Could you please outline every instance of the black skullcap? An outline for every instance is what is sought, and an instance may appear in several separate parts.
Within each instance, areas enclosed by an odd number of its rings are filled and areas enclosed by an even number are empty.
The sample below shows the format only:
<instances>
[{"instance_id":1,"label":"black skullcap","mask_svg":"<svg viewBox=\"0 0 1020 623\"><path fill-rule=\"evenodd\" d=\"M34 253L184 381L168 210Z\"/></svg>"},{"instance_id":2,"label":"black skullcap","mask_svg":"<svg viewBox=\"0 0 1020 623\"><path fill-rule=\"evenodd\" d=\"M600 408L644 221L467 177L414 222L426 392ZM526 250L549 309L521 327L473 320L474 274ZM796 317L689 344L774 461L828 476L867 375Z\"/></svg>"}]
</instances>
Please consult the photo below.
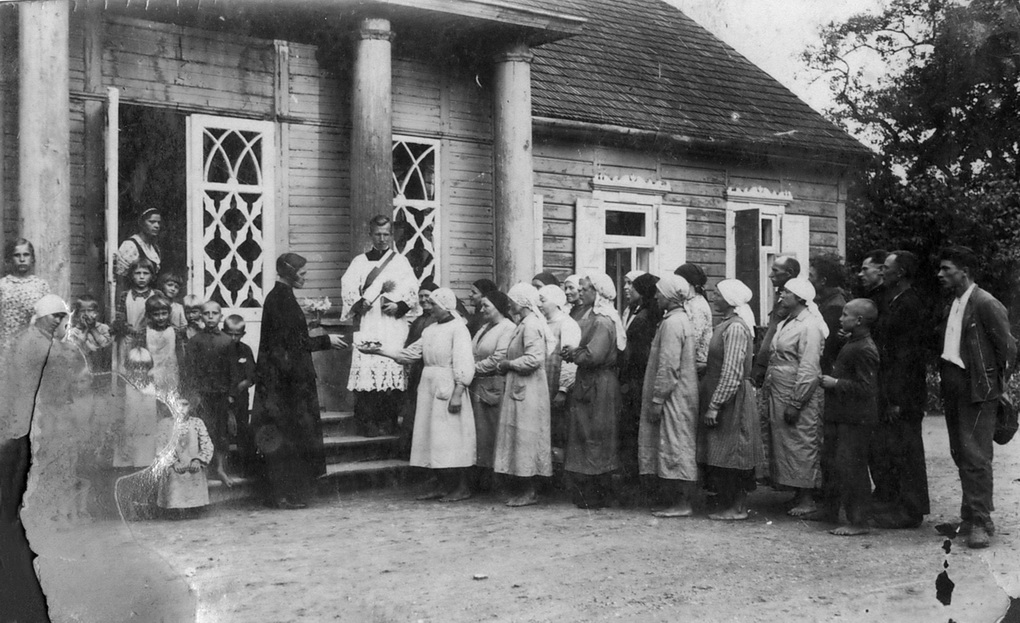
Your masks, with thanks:
<instances>
[{"instance_id":1,"label":"black skullcap","mask_svg":"<svg viewBox=\"0 0 1020 623\"><path fill-rule=\"evenodd\" d=\"M659 280L659 277L648 273L645 273L635 278L632 282L631 287L638 292L641 297L645 299L651 298L655 296L656 288L656 284Z\"/></svg>"},{"instance_id":2,"label":"black skullcap","mask_svg":"<svg viewBox=\"0 0 1020 623\"><path fill-rule=\"evenodd\" d=\"M438 289L440 287L436 283L430 280L427 280L421 284L418 289L419 292L424 291L432 292Z\"/></svg>"},{"instance_id":3,"label":"black skullcap","mask_svg":"<svg viewBox=\"0 0 1020 623\"><path fill-rule=\"evenodd\" d=\"M491 280L486 278L482 278L475 281L472 285L482 293L483 295L489 292L498 290L497 285Z\"/></svg>"},{"instance_id":4,"label":"black skullcap","mask_svg":"<svg viewBox=\"0 0 1020 623\"><path fill-rule=\"evenodd\" d=\"M551 273L552 272L544 271L537 274L533 277L533 281L537 280L546 285L552 285L559 286L560 283L556 276Z\"/></svg>"},{"instance_id":5,"label":"black skullcap","mask_svg":"<svg viewBox=\"0 0 1020 623\"><path fill-rule=\"evenodd\" d=\"M496 289L486 292L484 296L504 317L509 318L511 314L511 303L509 297L504 293Z\"/></svg>"}]
</instances>

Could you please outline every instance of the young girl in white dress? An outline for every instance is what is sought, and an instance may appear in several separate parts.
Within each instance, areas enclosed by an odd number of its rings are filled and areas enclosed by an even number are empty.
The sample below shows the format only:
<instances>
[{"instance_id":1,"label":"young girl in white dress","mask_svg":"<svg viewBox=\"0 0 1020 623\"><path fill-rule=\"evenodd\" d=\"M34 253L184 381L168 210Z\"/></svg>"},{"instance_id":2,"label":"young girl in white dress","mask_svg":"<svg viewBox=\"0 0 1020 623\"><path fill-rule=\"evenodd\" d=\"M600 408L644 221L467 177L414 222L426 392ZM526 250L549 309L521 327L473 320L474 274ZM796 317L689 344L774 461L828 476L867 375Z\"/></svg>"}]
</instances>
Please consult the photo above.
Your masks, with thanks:
<instances>
[{"instance_id":1,"label":"young girl in white dress","mask_svg":"<svg viewBox=\"0 0 1020 623\"><path fill-rule=\"evenodd\" d=\"M195 515L199 509L209 504L208 486L206 472L214 453L214 448L204 422L192 414L197 406L197 395L179 399L171 407L174 416L160 421L157 442L160 451L155 464L159 483L157 502L160 508L167 509L171 517L182 518Z\"/></svg>"}]
</instances>

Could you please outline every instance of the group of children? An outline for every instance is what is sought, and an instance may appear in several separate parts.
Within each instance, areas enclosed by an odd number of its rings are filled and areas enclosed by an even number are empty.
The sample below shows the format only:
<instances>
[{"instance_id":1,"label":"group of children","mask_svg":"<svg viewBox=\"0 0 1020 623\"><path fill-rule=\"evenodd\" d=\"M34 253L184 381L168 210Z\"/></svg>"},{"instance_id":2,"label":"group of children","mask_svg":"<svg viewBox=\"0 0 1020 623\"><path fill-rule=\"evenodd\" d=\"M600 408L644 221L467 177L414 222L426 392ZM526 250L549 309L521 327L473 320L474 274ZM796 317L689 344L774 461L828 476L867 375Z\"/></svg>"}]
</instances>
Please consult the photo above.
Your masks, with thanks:
<instances>
[{"instance_id":1,"label":"group of children","mask_svg":"<svg viewBox=\"0 0 1020 623\"><path fill-rule=\"evenodd\" d=\"M76 301L69 337L80 348L94 374L114 370L125 380L123 430L114 450L113 468L155 468L160 490L155 498L159 507L183 515L208 504L206 469L211 465L217 478L229 487L235 483L227 472L226 458L233 439L242 458L241 470L250 471L253 448L248 419L249 391L255 380L255 359L250 347L240 341L245 334L245 320L237 314L223 319L222 308L216 301L202 301L196 295L180 296L185 280L172 273L161 274L155 289L152 285L155 267L144 257L131 264L128 274L130 287L117 294L114 322L109 326L100 321L99 303L93 296L83 296Z\"/></svg>"}]
</instances>

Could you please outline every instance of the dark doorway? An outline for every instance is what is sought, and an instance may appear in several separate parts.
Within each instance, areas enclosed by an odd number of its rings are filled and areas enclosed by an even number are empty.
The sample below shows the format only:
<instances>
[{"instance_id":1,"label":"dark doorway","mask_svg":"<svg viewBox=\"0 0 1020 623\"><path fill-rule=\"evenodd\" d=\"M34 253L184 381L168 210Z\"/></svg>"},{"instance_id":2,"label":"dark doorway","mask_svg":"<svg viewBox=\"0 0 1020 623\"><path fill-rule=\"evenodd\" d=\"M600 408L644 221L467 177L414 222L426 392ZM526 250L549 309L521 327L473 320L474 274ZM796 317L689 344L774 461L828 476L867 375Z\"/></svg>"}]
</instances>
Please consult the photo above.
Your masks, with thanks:
<instances>
[{"instance_id":1,"label":"dark doorway","mask_svg":"<svg viewBox=\"0 0 1020 623\"><path fill-rule=\"evenodd\" d=\"M161 272L172 271L186 278L188 253L187 223L186 132L186 116L171 110L133 105L120 105L119 110L120 121L119 136L119 223L118 242L137 233L137 217L143 210L152 207L158 208L162 215L162 229L160 243L162 265Z\"/></svg>"}]
</instances>

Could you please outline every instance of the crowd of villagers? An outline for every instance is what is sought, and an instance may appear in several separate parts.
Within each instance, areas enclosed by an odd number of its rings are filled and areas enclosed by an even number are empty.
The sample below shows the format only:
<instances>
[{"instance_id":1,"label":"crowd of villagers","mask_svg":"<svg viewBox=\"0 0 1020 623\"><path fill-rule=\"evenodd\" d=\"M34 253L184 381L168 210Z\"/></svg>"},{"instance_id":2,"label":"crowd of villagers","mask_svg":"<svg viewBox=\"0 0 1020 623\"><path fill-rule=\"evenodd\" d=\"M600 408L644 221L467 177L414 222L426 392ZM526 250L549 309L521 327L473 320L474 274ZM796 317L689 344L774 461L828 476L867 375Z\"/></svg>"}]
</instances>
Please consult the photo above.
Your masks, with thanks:
<instances>
[{"instance_id":1,"label":"crowd of villagers","mask_svg":"<svg viewBox=\"0 0 1020 623\"><path fill-rule=\"evenodd\" d=\"M834 535L864 534L870 525L893 528L917 527L929 509L918 412L923 416L923 356L909 356L892 378L921 378L910 386L879 388L881 358L894 359L912 343L889 346L898 336L909 338L919 322L891 326L917 263L907 251L889 255L888 282L846 303L838 260L815 258L806 277L795 258L777 257L771 273L777 301L756 341L751 289L737 279L723 279L709 292L704 269L688 263L663 276L631 271L619 285L607 274L572 275L561 281L546 271L503 292L487 278L473 282L466 308L452 290L427 281L420 286L405 259L392 249L390 218L380 215L370 225L374 248L354 260L343 279L345 316L357 322L349 386L358 401L355 414L364 435L406 432L411 465L435 471L421 498L455 503L482 491L498 491L512 508L537 504L555 470L578 507L645 506L657 517L688 517L705 509L712 520L747 519L747 495L761 482L792 492L790 515L836 523ZM244 319L224 316L218 304L182 295L183 279L159 269L159 214L150 210L139 217L140 231L118 249L118 271L124 278L111 326L100 321L97 300L83 295L71 310L33 273L35 251L25 239L8 246L9 275L0 280L1 345L7 386L39 384L41 361L67 360L67 366L45 366L60 379L42 384L53 405L73 404L105 369L123 381L111 467L153 474L160 485L134 497L136 506L182 511L207 505L207 470L229 487L236 471L258 475L271 506L302 509L325 465L312 350L351 348L340 335L312 335L293 290L304 287L307 260L290 252L277 259L278 281L264 303L259 357L243 343ZM4 417L4 481L0 499L7 514L23 485L15 476L26 463L31 406L15 405ZM962 468L965 524L991 502L975 502ZM881 354L872 336L882 313L888 343ZM907 395L911 417L886 417ZM66 500L57 511L73 515L81 505ZM227 466L230 444L237 447L240 464ZM53 451L53 461L73 461L73 453ZM62 500L81 498L81 481ZM248 414L249 390L255 386L254 414ZM893 447L874 440L901 438ZM944 341L960 349L960 336ZM965 447L953 459L967 462Z\"/></svg>"}]
</instances>

